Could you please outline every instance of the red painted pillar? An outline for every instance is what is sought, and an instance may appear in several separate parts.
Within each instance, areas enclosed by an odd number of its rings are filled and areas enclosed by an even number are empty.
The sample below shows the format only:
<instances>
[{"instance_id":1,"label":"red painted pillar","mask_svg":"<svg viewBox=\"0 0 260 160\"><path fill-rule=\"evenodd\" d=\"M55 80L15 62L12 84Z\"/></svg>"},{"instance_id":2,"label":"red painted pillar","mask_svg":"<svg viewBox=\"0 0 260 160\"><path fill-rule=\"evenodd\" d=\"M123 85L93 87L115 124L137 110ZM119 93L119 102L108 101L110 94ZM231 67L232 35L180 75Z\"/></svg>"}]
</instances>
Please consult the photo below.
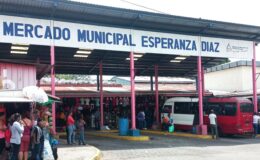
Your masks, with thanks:
<instances>
[{"instance_id":1,"label":"red painted pillar","mask_svg":"<svg viewBox=\"0 0 260 160\"><path fill-rule=\"evenodd\" d=\"M135 78L134 63L134 54L132 51L130 54L130 73L131 89L131 114L132 128L130 129L135 130L136 128L136 118L135 114L136 116L135 105L135 83L134 76Z\"/></svg>"},{"instance_id":2,"label":"red painted pillar","mask_svg":"<svg viewBox=\"0 0 260 160\"><path fill-rule=\"evenodd\" d=\"M258 112L257 101L257 86L256 71L256 55L255 51L256 53L255 46L255 42L253 42L253 52L252 67L252 73L253 89L253 100L254 108L254 112Z\"/></svg>"},{"instance_id":3,"label":"red painted pillar","mask_svg":"<svg viewBox=\"0 0 260 160\"><path fill-rule=\"evenodd\" d=\"M159 124L159 98L158 83L158 67L157 63L154 67L155 71L155 105L156 119L157 124Z\"/></svg>"},{"instance_id":4,"label":"red painted pillar","mask_svg":"<svg viewBox=\"0 0 260 160\"><path fill-rule=\"evenodd\" d=\"M55 95L55 46L51 46L50 49L51 65L51 93L54 97ZM53 103L52 106L52 123L53 131L56 132L56 114L55 103Z\"/></svg>"},{"instance_id":5,"label":"red painted pillar","mask_svg":"<svg viewBox=\"0 0 260 160\"><path fill-rule=\"evenodd\" d=\"M100 87L99 92L100 90L100 118L101 116L100 122L100 126L103 127L104 125L104 116L103 101L103 67L102 60L99 64L99 69L100 79L99 77L100 82L99 83Z\"/></svg>"},{"instance_id":6,"label":"red painted pillar","mask_svg":"<svg viewBox=\"0 0 260 160\"><path fill-rule=\"evenodd\" d=\"M199 125L203 125L203 102L202 95L203 97L202 92L202 81L201 66L201 56L198 56L198 61L197 63L198 67L197 65L198 71L198 89L199 105Z\"/></svg>"},{"instance_id":7,"label":"red painted pillar","mask_svg":"<svg viewBox=\"0 0 260 160\"><path fill-rule=\"evenodd\" d=\"M203 93L202 88L203 90L202 74L202 69L201 64L202 66L201 62L202 64L201 56L198 56L197 62L198 78L198 89L199 105L199 124L198 133L201 134L206 135L207 133L207 126L205 125L203 125Z\"/></svg>"},{"instance_id":8,"label":"red painted pillar","mask_svg":"<svg viewBox=\"0 0 260 160\"><path fill-rule=\"evenodd\" d=\"M205 96L205 87L204 74L204 70L203 65L201 70L202 84L202 95Z\"/></svg>"}]
</instances>

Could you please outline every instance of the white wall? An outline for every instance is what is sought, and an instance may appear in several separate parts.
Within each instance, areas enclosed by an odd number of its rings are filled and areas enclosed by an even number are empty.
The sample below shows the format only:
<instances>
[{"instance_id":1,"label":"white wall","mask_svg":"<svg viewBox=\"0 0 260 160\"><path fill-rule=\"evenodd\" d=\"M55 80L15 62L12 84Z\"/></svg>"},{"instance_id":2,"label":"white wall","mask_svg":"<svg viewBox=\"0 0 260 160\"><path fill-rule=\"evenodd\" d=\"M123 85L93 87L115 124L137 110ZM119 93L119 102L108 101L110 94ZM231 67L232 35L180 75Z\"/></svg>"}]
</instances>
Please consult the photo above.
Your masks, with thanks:
<instances>
[{"instance_id":1,"label":"white wall","mask_svg":"<svg viewBox=\"0 0 260 160\"><path fill-rule=\"evenodd\" d=\"M22 89L27 86L36 85L36 67L31 65L16 64L8 63L0 63L0 76L2 80L2 87L6 86L4 87L7 89L18 89L16 90ZM3 70L6 70L7 76L6 78L3 78Z\"/></svg>"},{"instance_id":2,"label":"white wall","mask_svg":"<svg viewBox=\"0 0 260 160\"><path fill-rule=\"evenodd\" d=\"M227 91L231 91L229 92L240 90L242 85L242 75L241 68L243 67L239 67L235 68L232 68L219 71L205 73L204 77L205 89L208 90L214 90Z\"/></svg>"},{"instance_id":3,"label":"white wall","mask_svg":"<svg viewBox=\"0 0 260 160\"><path fill-rule=\"evenodd\" d=\"M252 82L252 68L250 67L245 66L245 68L244 66L242 70L243 80L243 85L242 89L245 90L252 90L253 85ZM259 78L257 80L257 88L260 89L260 75ZM257 67L256 69L256 73L260 73L260 67ZM257 74L256 77L258 76Z\"/></svg>"},{"instance_id":4,"label":"white wall","mask_svg":"<svg viewBox=\"0 0 260 160\"><path fill-rule=\"evenodd\" d=\"M213 72L205 73L204 78L205 76L205 89L210 90L216 90L232 92L237 91L243 91L252 90L252 67L250 66L239 66L241 67L231 68L227 69ZM260 89L260 75L257 81L257 88ZM260 73L260 67L259 66L255 72Z\"/></svg>"}]
</instances>

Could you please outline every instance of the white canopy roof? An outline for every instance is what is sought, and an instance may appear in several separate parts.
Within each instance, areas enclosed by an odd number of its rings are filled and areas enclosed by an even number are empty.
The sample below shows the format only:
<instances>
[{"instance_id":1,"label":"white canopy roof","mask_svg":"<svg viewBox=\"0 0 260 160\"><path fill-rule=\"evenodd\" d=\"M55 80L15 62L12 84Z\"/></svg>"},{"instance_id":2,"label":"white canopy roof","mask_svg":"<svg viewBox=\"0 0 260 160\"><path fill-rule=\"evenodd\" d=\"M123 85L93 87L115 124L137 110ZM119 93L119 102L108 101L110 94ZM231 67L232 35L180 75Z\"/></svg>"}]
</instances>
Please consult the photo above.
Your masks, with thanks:
<instances>
[{"instance_id":1,"label":"white canopy roof","mask_svg":"<svg viewBox=\"0 0 260 160\"><path fill-rule=\"evenodd\" d=\"M0 90L0 103L3 102L28 102L28 103L33 101L28 99L29 98L24 97L24 96L21 90Z\"/></svg>"}]
</instances>

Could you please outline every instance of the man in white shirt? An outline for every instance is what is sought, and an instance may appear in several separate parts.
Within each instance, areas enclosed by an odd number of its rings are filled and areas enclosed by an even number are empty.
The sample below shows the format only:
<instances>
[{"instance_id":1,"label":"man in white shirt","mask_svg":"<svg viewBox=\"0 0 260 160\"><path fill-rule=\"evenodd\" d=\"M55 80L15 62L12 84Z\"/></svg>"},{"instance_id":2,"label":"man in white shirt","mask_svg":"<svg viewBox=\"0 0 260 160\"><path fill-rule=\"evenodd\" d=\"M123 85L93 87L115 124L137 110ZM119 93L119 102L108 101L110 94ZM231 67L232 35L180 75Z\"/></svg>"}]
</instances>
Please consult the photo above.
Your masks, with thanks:
<instances>
[{"instance_id":1,"label":"man in white shirt","mask_svg":"<svg viewBox=\"0 0 260 160\"><path fill-rule=\"evenodd\" d=\"M255 138L258 132L258 130L260 119L260 115L259 117L258 113L254 113L253 120L254 136Z\"/></svg>"},{"instance_id":2,"label":"man in white shirt","mask_svg":"<svg viewBox=\"0 0 260 160\"><path fill-rule=\"evenodd\" d=\"M21 115L19 113L15 113L13 116L13 121L14 121L11 127L11 137L10 141L11 145L10 158L12 160L18 160L18 156L20 148L22 133L23 135L24 127L23 122L21 120Z\"/></svg>"},{"instance_id":3,"label":"man in white shirt","mask_svg":"<svg viewBox=\"0 0 260 160\"><path fill-rule=\"evenodd\" d=\"M211 110L211 113L209 115L210 125L211 129L212 139L218 139L218 132L217 121L217 117L215 113L214 114L214 110Z\"/></svg>"}]
</instances>

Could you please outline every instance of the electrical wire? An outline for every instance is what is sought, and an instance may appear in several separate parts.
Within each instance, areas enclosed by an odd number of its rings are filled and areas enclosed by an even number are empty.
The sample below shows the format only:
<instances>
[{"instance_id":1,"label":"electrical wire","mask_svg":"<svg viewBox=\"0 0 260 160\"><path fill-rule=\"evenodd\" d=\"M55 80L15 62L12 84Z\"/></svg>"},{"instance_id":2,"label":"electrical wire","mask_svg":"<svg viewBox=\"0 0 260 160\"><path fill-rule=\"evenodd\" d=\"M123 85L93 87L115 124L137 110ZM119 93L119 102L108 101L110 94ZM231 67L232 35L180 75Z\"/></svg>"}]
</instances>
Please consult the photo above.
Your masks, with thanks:
<instances>
[{"instance_id":1,"label":"electrical wire","mask_svg":"<svg viewBox=\"0 0 260 160\"><path fill-rule=\"evenodd\" d=\"M164 12L151 8L138 4L125 0L120 0L120 1L131 4L136 6L150 10L156 12L164 14L170 14L165 12Z\"/></svg>"}]
</instances>

